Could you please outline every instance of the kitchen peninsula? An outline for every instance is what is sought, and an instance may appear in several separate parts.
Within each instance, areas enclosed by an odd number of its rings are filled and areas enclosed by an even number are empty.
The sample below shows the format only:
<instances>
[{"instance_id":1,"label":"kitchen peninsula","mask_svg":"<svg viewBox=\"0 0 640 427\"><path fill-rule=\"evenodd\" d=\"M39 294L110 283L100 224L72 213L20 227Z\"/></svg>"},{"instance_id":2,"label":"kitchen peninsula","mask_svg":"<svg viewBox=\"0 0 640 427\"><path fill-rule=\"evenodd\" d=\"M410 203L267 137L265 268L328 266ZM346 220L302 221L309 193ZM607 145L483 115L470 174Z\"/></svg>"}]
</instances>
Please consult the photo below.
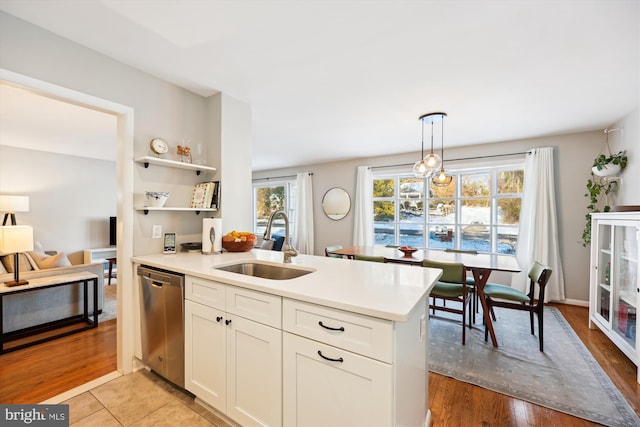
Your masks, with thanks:
<instances>
[{"instance_id":1,"label":"kitchen peninsula","mask_svg":"<svg viewBox=\"0 0 640 427\"><path fill-rule=\"evenodd\" d=\"M318 425L384 426L428 426L429 412L426 406L428 377L428 292L441 274L440 270L398 265L303 255L296 256L291 264L283 264L283 253L255 249L250 252L203 255L196 253L163 254L132 257L133 265L145 265L185 274L185 388L195 394L199 402L211 407L244 426L257 425L295 426ZM264 264L305 273L298 277L281 280L268 279L224 270L219 268L240 263Z\"/></svg>"}]
</instances>

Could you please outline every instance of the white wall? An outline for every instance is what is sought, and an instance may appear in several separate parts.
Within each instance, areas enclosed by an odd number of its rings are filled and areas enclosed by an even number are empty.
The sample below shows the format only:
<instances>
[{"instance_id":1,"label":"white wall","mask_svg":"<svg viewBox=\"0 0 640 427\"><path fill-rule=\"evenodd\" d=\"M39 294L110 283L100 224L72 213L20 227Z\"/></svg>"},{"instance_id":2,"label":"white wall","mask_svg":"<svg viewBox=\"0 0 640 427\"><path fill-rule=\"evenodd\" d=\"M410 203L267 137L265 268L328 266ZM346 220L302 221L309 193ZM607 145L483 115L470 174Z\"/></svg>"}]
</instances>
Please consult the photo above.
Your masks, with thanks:
<instances>
[{"instance_id":1,"label":"white wall","mask_svg":"<svg viewBox=\"0 0 640 427\"><path fill-rule=\"evenodd\" d=\"M197 143L205 144L209 162L220 164L221 143L210 138L208 123L217 119L210 117L207 99L116 61L5 13L0 13L0 67L21 74L132 107L135 112L134 123L134 157L150 154L149 141L155 137L161 137L169 143L171 150L167 157L176 159L175 147L187 138L194 148ZM185 205L194 183L208 179L221 179L219 174L197 177L183 171L151 166L148 170L137 164L133 168L134 188L123 188L122 197L131 197L136 205L141 204L144 191L170 191L168 206ZM200 240L202 217L192 213L150 212L148 216L136 211L133 227L133 255L161 252L161 239L151 239L152 225L160 225L164 231L172 231L178 233L178 242ZM239 165L246 162L243 180L236 180L235 185L244 191L251 192L250 171L250 152L245 146L251 143L250 138L242 137L243 152L249 153L247 157L234 157L234 164ZM236 113L230 115L235 123L228 131L232 137L238 134L238 122L250 129L250 107L236 101ZM238 228L250 228L250 215L243 212L246 206L230 203L226 207L229 217L248 218L237 224ZM235 215L233 209L237 206L239 214ZM231 188L223 182L222 189Z\"/></svg>"},{"instance_id":2,"label":"white wall","mask_svg":"<svg viewBox=\"0 0 640 427\"><path fill-rule=\"evenodd\" d=\"M640 205L640 108L637 108L609 128L611 129L620 129L620 131L614 131L609 133L609 144L612 152L616 153L622 150L627 150L628 164L620 178L619 190L617 196L614 200L615 204L622 205Z\"/></svg>"},{"instance_id":3,"label":"white wall","mask_svg":"<svg viewBox=\"0 0 640 427\"><path fill-rule=\"evenodd\" d=\"M445 150L445 164L455 165L450 159L520 152L536 147L555 146L556 191L558 215L560 247L566 284L566 297L569 302L586 302L588 298L589 276L589 249L582 246L581 235L585 222L584 218L588 201L584 196L592 162L601 150L604 140L602 131L582 133L455 148ZM294 174L299 171L313 172L315 235L315 254L323 254L325 246L336 244L347 246L352 245L353 211L341 221L334 221L326 217L321 209L321 201L325 192L335 186L344 188L350 195L353 201L355 197L356 169L358 165L378 166L402 164L413 164L419 157L419 152L394 156L372 157L340 162L302 166L254 173L253 179ZM640 150L637 146L627 146L629 157L639 159ZM509 276L493 274L491 279L498 282L509 283ZM412 166L406 165L408 172Z\"/></svg>"},{"instance_id":4,"label":"white wall","mask_svg":"<svg viewBox=\"0 0 640 427\"><path fill-rule=\"evenodd\" d=\"M116 162L64 155L0 145L0 193L7 194L26 195L30 197L30 212L16 214L18 224L34 226L34 239L42 244L45 250L55 250L63 252L80 262L83 249L109 247L109 216L116 216Z\"/></svg>"}]
</instances>

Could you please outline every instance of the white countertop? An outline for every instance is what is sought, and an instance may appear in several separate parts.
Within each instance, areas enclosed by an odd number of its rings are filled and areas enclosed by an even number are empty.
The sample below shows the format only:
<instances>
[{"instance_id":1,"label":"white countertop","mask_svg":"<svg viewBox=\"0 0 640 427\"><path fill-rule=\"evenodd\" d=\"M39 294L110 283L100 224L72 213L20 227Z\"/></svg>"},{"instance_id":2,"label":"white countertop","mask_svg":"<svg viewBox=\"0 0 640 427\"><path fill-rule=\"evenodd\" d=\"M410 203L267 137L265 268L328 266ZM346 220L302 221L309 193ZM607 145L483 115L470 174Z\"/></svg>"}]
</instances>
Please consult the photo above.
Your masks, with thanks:
<instances>
[{"instance_id":1,"label":"white countertop","mask_svg":"<svg viewBox=\"0 0 640 427\"><path fill-rule=\"evenodd\" d=\"M302 255L292 258L292 264L283 264L283 252L254 249L249 252L203 255L199 253L181 253L170 255L158 254L132 257L132 263L147 265L285 297L394 321L405 321L415 306L430 290L441 274L442 270L388 263L381 263L332 258L321 256ZM286 267L294 268L313 269L312 273L294 279L280 280L272 280L219 270L213 267L238 263L246 261L255 261L280 264Z\"/></svg>"}]
</instances>

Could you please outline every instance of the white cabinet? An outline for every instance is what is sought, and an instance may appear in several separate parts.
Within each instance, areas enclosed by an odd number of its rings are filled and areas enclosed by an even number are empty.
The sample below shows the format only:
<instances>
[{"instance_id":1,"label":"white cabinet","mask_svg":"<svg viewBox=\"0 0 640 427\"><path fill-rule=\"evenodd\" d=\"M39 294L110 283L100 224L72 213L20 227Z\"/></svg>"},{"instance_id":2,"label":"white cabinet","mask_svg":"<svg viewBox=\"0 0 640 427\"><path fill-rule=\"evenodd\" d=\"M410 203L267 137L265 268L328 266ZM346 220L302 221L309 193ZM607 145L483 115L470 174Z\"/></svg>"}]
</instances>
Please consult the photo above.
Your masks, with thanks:
<instances>
[{"instance_id":1,"label":"white cabinet","mask_svg":"<svg viewBox=\"0 0 640 427\"><path fill-rule=\"evenodd\" d=\"M284 299L283 307L283 426L323 426L413 426L428 425L428 412L426 408L428 378L426 349L428 329L427 303L425 298L416 307L407 322L393 322L292 300Z\"/></svg>"},{"instance_id":2,"label":"white cabinet","mask_svg":"<svg viewBox=\"0 0 640 427\"><path fill-rule=\"evenodd\" d=\"M637 310L640 305L640 272L638 268L640 233L640 212L612 212L592 214L592 235L590 285L590 328L599 327L623 353L638 366L640 362L640 347L637 336ZM640 370L638 370L638 381L640 384Z\"/></svg>"},{"instance_id":3,"label":"white cabinet","mask_svg":"<svg viewBox=\"0 0 640 427\"><path fill-rule=\"evenodd\" d=\"M282 424L282 333L280 328L281 298L279 297L193 277L187 275L185 285L185 388L207 403L244 426L278 426Z\"/></svg>"}]
</instances>

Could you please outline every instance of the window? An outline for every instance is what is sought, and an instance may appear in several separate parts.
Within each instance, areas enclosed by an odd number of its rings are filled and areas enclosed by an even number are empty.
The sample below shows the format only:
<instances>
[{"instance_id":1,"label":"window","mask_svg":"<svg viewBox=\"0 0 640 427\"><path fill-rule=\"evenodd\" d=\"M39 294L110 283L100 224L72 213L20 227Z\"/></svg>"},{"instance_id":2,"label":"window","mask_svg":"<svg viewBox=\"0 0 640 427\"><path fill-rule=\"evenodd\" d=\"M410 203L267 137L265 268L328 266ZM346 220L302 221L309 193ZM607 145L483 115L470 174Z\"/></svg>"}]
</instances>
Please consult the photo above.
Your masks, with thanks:
<instances>
[{"instance_id":1,"label":"window","mask_svg":"<svg viewBox=\"0 0 640 427\"><path fill-rule=\"evenodd\" d=\"M374 244L379 245L407 245L423 248L476 250L487 253L516 254L524 176L522 163L499 167L448 171L455 177L448 187L436 187L428 180L414 177L410 174L373 174Z\"/></svg>"},{"instance_id":2,"label":"window","mask_svg":"<svg viewBox=\"0 0 640 427\"><path fill-rule=\"evenodd\" d=\"M283 210L287 215L289 219L291 237L295 235L295 215L296 179L273 182L260 181L253 183L253 191L254 233L260 237L264 234L270 215L277 210ZM285 231L284 220L280 216L275 218L272 227L272 235L285 236Z\"/></svg>"}]
</instances>

